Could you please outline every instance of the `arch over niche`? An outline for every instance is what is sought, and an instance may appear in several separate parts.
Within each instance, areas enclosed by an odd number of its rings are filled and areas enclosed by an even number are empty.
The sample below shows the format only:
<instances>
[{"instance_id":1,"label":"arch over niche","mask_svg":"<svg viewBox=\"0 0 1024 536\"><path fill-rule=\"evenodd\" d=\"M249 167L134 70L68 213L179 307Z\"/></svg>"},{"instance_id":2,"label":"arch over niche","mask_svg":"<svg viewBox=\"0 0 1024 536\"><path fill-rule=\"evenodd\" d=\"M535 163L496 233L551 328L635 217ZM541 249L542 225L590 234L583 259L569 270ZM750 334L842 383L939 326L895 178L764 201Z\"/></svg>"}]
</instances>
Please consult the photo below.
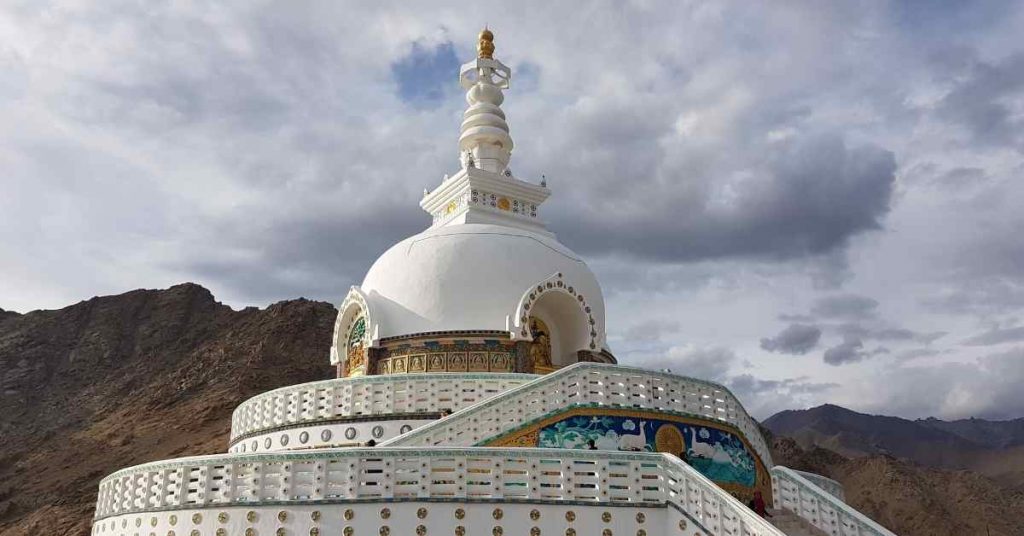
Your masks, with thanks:
<instances>
[{"instance_id":1,"label":"arch over niche","mask_svg":"<svg viewBox=\"0 0 1024 536\"><path fill-rule=\"evenodd\" d=\"M510 332L513 339L528 341L532 343L529 356L530 364L535 372L546 372L578 362L578 351L600 352L596 322L584 295L570 282L565 280L562 273L557 273L533 286L525 291L516 310L515 321ZM549 349L548 359L545 363L545 349Z\"/></svg>"},{"instance_id":2,"label":"arch over niche","mask_svg":"<svg viewBox=\"0 0 1024 536\"><path fill-rule=\"evenodd\" d=\"M369 348L375 343L373 334L376 330L376 326L372 322L372 314L366 297L358 287L353 286L339 308L339 313L335 323L331 353L331 363L338 367L338 377L345 376L361 375L366 373L369 365L368 358Z\"/></svg>"}]
</instances>

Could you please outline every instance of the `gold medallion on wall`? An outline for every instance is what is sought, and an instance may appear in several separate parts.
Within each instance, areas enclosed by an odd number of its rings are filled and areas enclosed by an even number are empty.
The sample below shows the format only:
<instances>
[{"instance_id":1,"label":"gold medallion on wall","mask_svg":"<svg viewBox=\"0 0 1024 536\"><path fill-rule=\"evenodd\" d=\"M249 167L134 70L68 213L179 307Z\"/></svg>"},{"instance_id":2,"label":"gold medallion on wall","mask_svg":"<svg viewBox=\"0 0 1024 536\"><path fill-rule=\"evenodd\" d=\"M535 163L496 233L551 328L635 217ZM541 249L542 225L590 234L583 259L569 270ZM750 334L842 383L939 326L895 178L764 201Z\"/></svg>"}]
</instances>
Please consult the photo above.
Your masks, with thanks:
<instances>
[{"instance_id":1,"label":"gold medallion on wall","mask_svg":"<svg viewBox=\"0 0 1024 536\"><path fill-rule=\"evenodd\" d=\"M676 426L671 424L662 424L656 432L655 439L655 445L657 452L667 453L677 455L683 451L685 444L682 434Z\"/></svg>"}]
</instances>

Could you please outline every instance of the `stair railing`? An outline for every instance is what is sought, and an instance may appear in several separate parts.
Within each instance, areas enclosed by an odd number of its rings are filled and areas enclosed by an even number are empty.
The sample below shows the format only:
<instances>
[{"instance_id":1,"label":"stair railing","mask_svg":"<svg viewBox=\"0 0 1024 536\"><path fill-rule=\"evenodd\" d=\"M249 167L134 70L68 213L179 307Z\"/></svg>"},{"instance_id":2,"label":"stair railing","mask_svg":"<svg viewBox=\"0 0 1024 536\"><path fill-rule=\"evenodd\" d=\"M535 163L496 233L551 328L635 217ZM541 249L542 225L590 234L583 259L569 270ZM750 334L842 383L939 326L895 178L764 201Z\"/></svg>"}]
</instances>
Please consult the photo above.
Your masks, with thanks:
<instances>
[{"instance_id":1,"label":"stair railing","mask_svg":"<svg viewBox=\"0 0 1024 536\"><path fill-rule=\"evenodd\" d=\"M392 446L472 446L505 433L555 412L578 406L603 406L611 408L645 409L685 414L729 424L740 431L766 466L772 467L770 452L757 424L728 389L712 382L644 369L597 363L577 363L509 390L494 397L463 409L445 418L423 426L381 444Z\"/></svg>"},{"instance_id":2,"label":"stair railing","mask_svg":"<svg viewBox=\"0 0 1024 536\"><path fill-rule=\"evenodd\" d=\"M831 536L896 536L895 534L869 518L827 491L818 486L794 470L781 466L774 466L771 471L775 506L789 510Z\"/></svg>"}]
</instances>

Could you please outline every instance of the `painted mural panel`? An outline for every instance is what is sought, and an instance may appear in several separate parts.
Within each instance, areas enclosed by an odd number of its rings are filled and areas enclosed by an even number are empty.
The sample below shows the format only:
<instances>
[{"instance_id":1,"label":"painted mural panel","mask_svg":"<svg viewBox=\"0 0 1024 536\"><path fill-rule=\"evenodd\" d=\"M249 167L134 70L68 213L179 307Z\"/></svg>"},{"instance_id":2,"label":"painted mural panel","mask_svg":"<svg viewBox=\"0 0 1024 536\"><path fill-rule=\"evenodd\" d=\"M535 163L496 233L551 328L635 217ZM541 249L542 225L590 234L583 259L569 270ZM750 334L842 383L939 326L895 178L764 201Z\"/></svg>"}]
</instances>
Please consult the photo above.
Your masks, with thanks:
<instances>
[{"instance_id":1,"label":"painted mural panel","mask_svg":"<svg viewBox=\"0 0 1024 536\"><path fill-rule=\"evenodd\" d=\"M542 427L537 437L537 447L587 449L591 440L598 450L613 450L663 452L680 455L693 467L713 481L751 487L755 485L757 470L754 458L740 438L733 433L708 426L645 418L599 415L570 417Z\"/></svg>"}]
</instances>

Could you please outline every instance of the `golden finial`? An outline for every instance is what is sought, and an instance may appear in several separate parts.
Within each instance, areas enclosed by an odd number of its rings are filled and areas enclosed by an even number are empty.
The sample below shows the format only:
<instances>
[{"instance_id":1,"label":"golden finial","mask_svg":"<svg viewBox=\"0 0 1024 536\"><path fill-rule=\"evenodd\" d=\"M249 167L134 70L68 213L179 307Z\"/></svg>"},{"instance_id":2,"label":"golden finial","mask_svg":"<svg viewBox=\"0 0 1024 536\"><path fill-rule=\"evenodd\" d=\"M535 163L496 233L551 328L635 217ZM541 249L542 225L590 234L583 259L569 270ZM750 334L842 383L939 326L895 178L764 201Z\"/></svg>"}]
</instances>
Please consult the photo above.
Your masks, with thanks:
<instances>
[{"instance_id":1,"label":"golden finial","mask_svg":"<svg viewBox=\"0 0 1024 536\"><path fill-rule=\"evenodd\" d=\"M478 52L478 57L481 58L492 59L493 53L495 48L493 42L494 37L492 32L486 27L479 33L478 39L479 39L477 48Z\"/></svg>"}]
</instances>

